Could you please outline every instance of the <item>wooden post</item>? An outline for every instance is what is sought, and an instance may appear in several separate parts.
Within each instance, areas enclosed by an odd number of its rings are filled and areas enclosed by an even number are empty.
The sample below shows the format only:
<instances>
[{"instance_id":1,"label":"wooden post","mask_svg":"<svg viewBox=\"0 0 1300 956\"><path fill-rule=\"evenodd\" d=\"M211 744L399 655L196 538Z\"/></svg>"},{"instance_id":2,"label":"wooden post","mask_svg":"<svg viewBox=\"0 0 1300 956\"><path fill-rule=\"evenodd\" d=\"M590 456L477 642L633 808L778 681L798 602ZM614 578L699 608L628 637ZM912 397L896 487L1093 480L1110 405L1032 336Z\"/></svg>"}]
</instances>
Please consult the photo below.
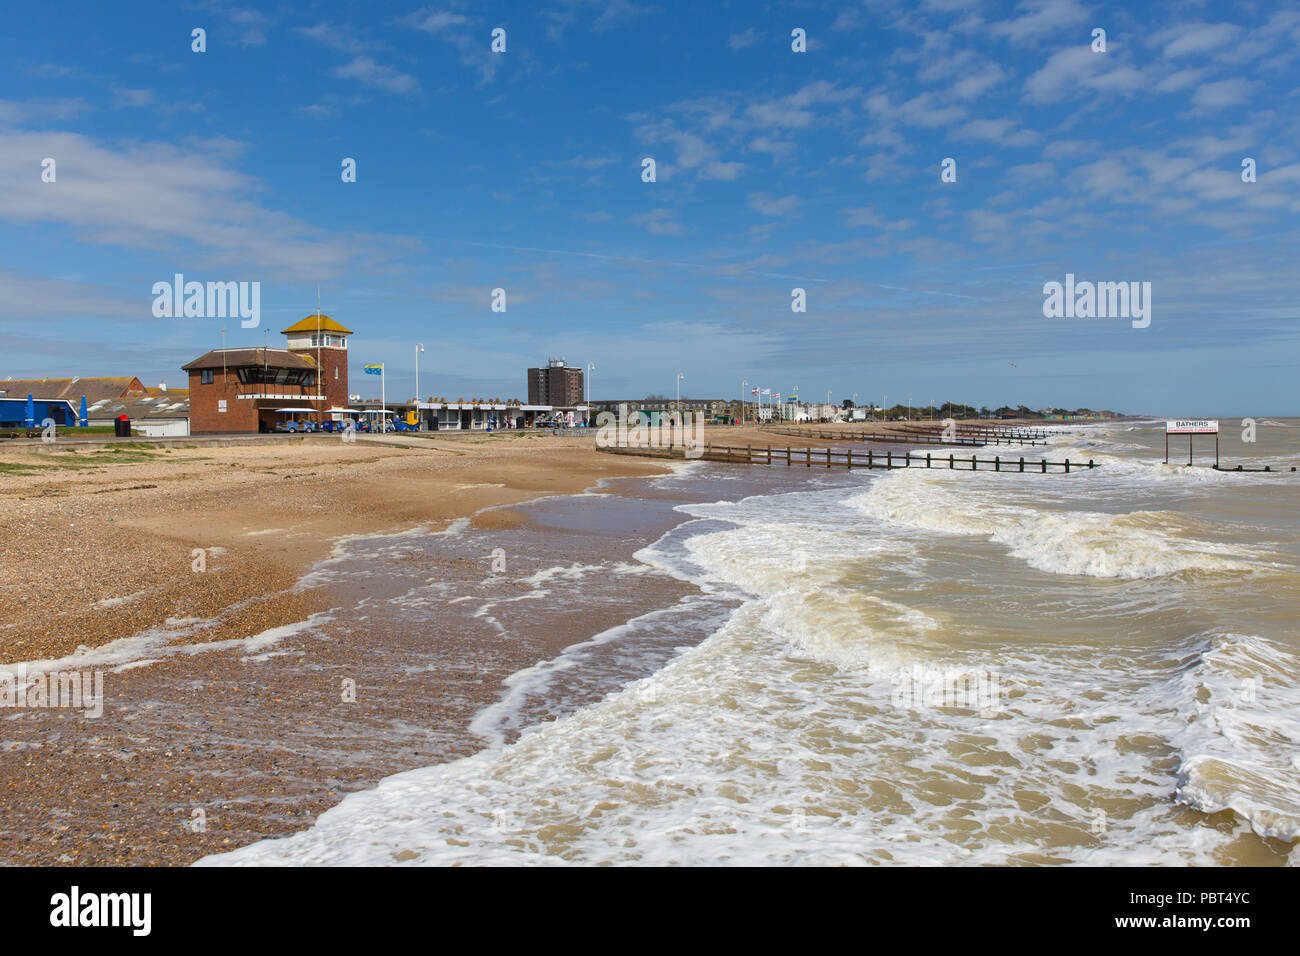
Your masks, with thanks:
<instances>
[{"instance_id":1,"label":"wooden post","mask_svg":"<svg viewBox=\"0 0 1300 956\"><path fill-rule=\"evenodd\" d=\"M772 462L772 454L771 447L769 444L767 447L766 465L771 466Z\"/></svg>"},{"instance_id":2,"label":"wooden post","mask_svg":"<svg viewBox=\"0 0 1300 956\"><path fill-rule=\"evenodd\" d=\"M1019 470L1022 474L1024 471L1024 467L1025 461L1022 455L1019 460Z\"/></svg>"},{"instance_id":3,"label":"wooden post","mask_svg":"<svg viewBox=\"0 0 1300 956\"><path fill-rule=\"evenodd\" d=\"M893 469L892 460L892 449L887 452L887 469Z\"/></svg>"},{"instance_id":4,"label":"wooden post","mask_svg":"<svg viewBox=\"0 0 1300 956\"><path fill-rule=\"evenodd\" d=\"M950 454L949 459L949 465L951 471L954 467L954 458L953 454Z\"/></svg>"},{"instance_id":5,"label":"wooden post","mask_svg":"<svg viewBox=\"0 0 1300 956\"><path fill-rule=\"evenodd\" d=\"M851 448L847 450L846 463L846 469L851 470L853 466L852 463L852 450Z\"/></svg>"},{"instance_id":6,"label":"wooden post","mask_svg":"<svg viewBox=\"0 0 1300 956\"><path fill-rule=\"evenodd\" d=\"M1041 463L1041 472L1046 474L1047 468L1047 461L1045 458Z\"/></svg>"},{"instance_id":7,"label":"wooden post","mask_svg":"<svg viewBox=\"0 0 1300 956\"><path fill-rule=\"evenodd\" d=\"M928 470L931 466L931 453L927 453L926 458L926 467Z\"/></svg>"},{"instance_id":8,"label":"wooden post","mask_svg":"<svg viewBox=\"0 0 1300 956\"><path fill-rule=\"evenodd\" d=\"M746 444L747 451L746 464L752 464L752 444Z\"/></svg>"},{"instance_id":9,"label":"wooden post","mask_svg":"<svg viewBox=\"0 0 1300 956\"><path fill-rule=\"evenodd\" d=\"M1067 475L1070 471L1070 461L1067 457L1064 464L1065 468L1065 472Z\"/></svg>"},{"instance_id":10,"label":"wooden post","mask_svg":"<svg viewBox=\"0 0 1300 956\"><path fill-rule=\"evenodd\" d=\"M873 459L873 451L870 447L868 450L868 468L874 468Z\"/></svg>"},{"instance_id":11,"label":"wooden post","mask_svg":"<svg viewBox=\"0 0 1300 956\"><path fill-rule=\"evenodd\" d=\"M977 459L975 455L972 455L972 469L973 471L977 470Z\"/></svg>"},{"instance_id":12,"label":"wooden post","mask_svg":"<svg viewBox=\"0 0 1300 956\"><path fill-rule=\"evenodd\" d=\"M995 467L995 471L1000 472L1000 454L999 456L995 456L995 461L994 459Z\"/></svg>"},{"instance_id":13,"label":"wooden post","mask_svg":"<svg viewBox=\"0 0 1300 956\"><path fill-rule=\"evenodd\" d=\"M826 449L826 460L827 462L826 466L828 469L831 468L831 448L829 445Z\"/></svg>"}]
</instances>

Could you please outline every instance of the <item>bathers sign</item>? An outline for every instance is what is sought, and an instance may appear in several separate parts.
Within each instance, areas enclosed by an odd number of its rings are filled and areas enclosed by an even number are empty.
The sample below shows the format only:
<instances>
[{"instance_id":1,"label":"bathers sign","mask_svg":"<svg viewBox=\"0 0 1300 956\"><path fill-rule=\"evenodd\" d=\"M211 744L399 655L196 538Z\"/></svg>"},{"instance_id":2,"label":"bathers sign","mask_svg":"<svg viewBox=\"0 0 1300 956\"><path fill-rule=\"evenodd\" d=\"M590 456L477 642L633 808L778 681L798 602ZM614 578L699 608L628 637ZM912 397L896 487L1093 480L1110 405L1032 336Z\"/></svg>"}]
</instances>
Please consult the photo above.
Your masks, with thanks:
<instances>
[{"instance_id":1,"label":"bathers sign","mask_svg":"<svg viewBox=\"0 0 1300 956\"><path fill-rule=\"evenodd\" d=\"M1166 434L1219 434L1219 424L1217 420L1166 420Z\"/></svg>"}]
</instances>

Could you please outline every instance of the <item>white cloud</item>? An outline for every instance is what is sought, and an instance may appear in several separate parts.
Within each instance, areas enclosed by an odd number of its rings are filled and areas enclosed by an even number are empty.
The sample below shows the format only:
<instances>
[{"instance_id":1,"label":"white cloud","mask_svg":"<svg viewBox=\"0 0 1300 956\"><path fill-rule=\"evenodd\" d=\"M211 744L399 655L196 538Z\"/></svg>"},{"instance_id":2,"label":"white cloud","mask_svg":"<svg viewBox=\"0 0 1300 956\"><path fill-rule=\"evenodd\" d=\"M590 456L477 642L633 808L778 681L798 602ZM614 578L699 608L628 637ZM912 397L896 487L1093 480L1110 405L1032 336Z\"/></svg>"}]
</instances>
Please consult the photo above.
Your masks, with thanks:
<instances>
[{"instance_id":1,"label":"white cloud","mask_svg":"<svg viewBox=\"0 0 1300 956\"><path fill-rule=\"evenodd\" d=\"M19 224L55 224L71 227L82 242L160 252L182 272L187 267L238 270L249 278L276 276L310 278L328 277L350 266L359 250L366 259L380 253L385 239L366 239L327 232L250 199L261 184L224 164L238 149L228 141L207 141L186 149L168 143L148 142L115 149L75 133L0 132L0 219ZM47 184L30 173L32 155L57 158L58 180Z\"/></svg>"},{"instance_id":2,"label":"white cloud","mask_svg":"<svg viewBox=\"0 0 1300 956\"><path fill-rule=\"evenodd\" d=\"M757 45L760 41L760 37L756 28L751 27L741 33L730 35L728 42L728 47L733 50L738 50L743 49Z\"/></svg>"},{"instance_id":3,"label":"white cloud","mask_svg":"<svg viewBox=\"0 0 1300 956\"><path fill-rule=\"evenodd\" d=\"M680 235L684 233L684 228L680 222L676 220L676 214L673 210L665 208L657 208L648 213L630 218L629 222L643 226L653 235Z\"/></svg>"},{"instance_id":4,"label":"white cloud","mask_svg":"<svg viewBox=\"0 0 1300 956\"><path fill-rule=\"evenodd\" d=\"M786 217L795 210L798 202L796 196L790 195L779 198L770 197L763 193L750 193L747 204L753 209L766 216L779 217Z\"/></svg>"},{"instance_id":5,"label":"white cloud","mask_svg":"<svg viewBox=\"0 0 1300 956\"><path fill-rule=\"evenodd\" d=\"M1247 102L1250 98L1254 84L1242 78L1232 78L1204 84L1198 88L1192 97L1193 105L1198 112L1212 112Z\"/></svg>"},{"instance_id":6,"label":"white cloud","mask_svg":"<svg viewBox=\"0 0 1300 956\"><path fill-rule=\"evenodd\" d=\"M909 229L915 224L913 220L904 219L900 220L889 220L881 216L871 207L844 208L839 212L846 217L845 227L852 228L870 227L892 231L900 231Z\"/></svg>"},{"instance_id":7,"label":"white cloud","mask_svg":"<svg viewBox=\"0 0 1300 956\"><path fill-rule=\"evenodd\" d=\"M1020 15L1013 19L993 23L990 28L994 34L1006 37L1016 43L1039 39L1049 35L1058 35L1068 32L1069 28L1078 26L1087 20L1089 9L1072 0L1024 0L1016 7ZM1090 36L1085 33L1080 35L1080 43L1090 42Z\"/></svg>"},{"instance_id":8,"label":"white cloud","mask_svg":"<svg viewBox=\"0 0 1300 956\"><path fill-rule=\"evenodd\" d=\"M366 85L395 93L410 93L419 89L418 81L411 75L402 73L392 67L377 62L371 56L356 56L347 64L334 68L330 71L331 75L341 79L353 79Z\"/></svg>"}]
</instances>

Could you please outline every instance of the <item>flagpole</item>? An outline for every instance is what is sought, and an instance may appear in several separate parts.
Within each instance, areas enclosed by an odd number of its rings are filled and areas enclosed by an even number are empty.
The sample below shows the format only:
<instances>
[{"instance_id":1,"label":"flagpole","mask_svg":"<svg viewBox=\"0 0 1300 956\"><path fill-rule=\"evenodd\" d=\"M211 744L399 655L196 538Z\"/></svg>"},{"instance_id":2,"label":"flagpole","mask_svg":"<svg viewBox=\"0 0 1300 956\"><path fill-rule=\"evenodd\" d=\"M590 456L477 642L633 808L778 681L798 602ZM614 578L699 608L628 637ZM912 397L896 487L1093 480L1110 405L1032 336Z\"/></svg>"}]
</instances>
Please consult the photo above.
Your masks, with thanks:
<instances>
[{"instance_id":1,"label":"flagpole","mask_svg":"<svg viewBox=\"0 0 1300 956\"><path fill-rule=\"evenodd\" d=\"M381 375L381 434L386 433L386 384L385 363L380 363Z\"/></svg>"}]
</instances>

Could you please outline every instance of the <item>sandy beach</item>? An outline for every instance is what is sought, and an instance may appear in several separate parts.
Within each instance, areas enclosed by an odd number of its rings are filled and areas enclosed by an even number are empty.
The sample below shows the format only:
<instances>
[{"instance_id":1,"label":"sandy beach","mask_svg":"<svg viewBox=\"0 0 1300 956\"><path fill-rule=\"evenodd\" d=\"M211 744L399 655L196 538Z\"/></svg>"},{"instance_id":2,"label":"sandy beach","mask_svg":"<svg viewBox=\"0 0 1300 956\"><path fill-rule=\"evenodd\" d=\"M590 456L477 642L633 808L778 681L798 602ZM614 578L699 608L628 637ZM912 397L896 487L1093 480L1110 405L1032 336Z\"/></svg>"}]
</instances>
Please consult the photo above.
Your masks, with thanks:
<instances>
[{"instance_id":1,"label":"sandy beach","mask_svg":"<svg viewBox=\"0 0 1300 956\"><path fill-rule=\"evenodd\" d=\"M171 624L162 644L166 650L241 641L329 612L330 594L294 585L343 538L426 526L435 530L487 507L582 491L607 477L663 473L662 465L596 453L593 439L527 435L346 443L326 440L245 447L116 448L0 457L0 540L4 541L0 583L11 598L0 605L0 662L48 662ZM302 826L347 787L363 785L404 765L375 752L346 769L294 766L292 759L248 745L261 732L268 741L302 728L315 735L302 711L336 691L231 671L229 654L173 653L162 663L107 676L105 715L96 721L53 709L6 712L0 742L8 768L0 794L0 859L10 863L145 864L186 863L206 852ZM419 714L420 706L390 693L386 707L455 731L497 690L486 677L477 694L451 713ZM482 664L498 680L533 661L521 654ZM187 828L191 804L215 808L207 833ZM479 520L497 528L513 521L511 511L493 510ZM218 706L193 689L200 686L239 701ZM236 816L215 810L233 798L242 807ZM407 750L406 763L427 763L427 752ZM327 733L349 734L343 719ZM293 807L271 809L289 793ZM362 654L341 648L342 660Z\"/></svg>"}]
</instances>

